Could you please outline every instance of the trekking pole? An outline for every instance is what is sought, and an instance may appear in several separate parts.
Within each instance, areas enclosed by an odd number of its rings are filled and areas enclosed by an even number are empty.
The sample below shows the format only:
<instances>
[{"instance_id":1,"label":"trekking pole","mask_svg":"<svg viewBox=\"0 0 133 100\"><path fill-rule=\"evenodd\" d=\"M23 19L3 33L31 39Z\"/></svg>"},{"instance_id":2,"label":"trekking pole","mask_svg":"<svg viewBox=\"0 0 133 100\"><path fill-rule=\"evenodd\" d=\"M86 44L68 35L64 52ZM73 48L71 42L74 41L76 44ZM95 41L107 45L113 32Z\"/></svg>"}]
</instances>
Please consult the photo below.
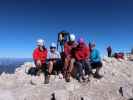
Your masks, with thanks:
<instances>
[{"instance_id":1,"label":"trekking pole","mask_svg":"<svg viewBox=\"0 0 133 100\"><path fill-rule=\"evenodd\" d=\"M50 96L52 96L51 100L56 100L55 95L55 93L51 93L53 94Z\"/></svg>"},{"instance_id":2,"label":"trekking pole","mask_svg":"<svg viewBox=\"0 0 133 100\"><path fill-rule=\"evenodd\" d=\"M57 50L58 52L58 47L59 43L58 45L59 42L57 40Z\"/></svg>"},{"instance_id":3,"label":"trekking pole","mask_svg":"<svg viewBox=\"0 0 133 100\"><path fill-rule=\"evenodd\" d=\"M123 87L120 87L119 92L121 95L121 96L125 96L123 94Z\"/></svg>"},{"instance_id":4,"label":"trekking pole","mask_svg":"<svg viewBox=\"0 0 133 100\"><path fill-rule=\"evenodd\" d=\"M58 32L57 43L57 49L58 51L59 41L59 34Z\"/></svg>"},{"instance_id":5,"label":"trekking pole","mask_svg":"<svg viewBox=\"0 0 133 100\"><path fill-rule=\"evenodd\" d=\"M81 100L84 100L83 96L82 98L81 96Z\"/></svg>"}]
</instances>

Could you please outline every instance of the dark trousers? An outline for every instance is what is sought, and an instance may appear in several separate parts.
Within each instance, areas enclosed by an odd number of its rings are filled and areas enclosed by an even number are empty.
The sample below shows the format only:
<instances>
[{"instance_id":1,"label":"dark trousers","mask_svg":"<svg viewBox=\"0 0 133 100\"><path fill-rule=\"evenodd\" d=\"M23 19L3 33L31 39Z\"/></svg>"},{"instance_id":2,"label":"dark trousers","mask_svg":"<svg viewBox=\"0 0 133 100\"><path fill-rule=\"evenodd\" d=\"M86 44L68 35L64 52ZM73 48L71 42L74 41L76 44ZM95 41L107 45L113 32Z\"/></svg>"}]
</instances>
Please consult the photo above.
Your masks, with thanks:
<instances>
[{"instance_id":1,"label":"dark trousers","mask_svg":"<svg viewBox=\"0 0 133 100\"><path fill-rule=\"evenodd\" d=\"M112 56L112 52L110 51L108 51L108 57L111 57Z\"/></svg>"},{"instance_id":2,"label":"dark trousers","mask_svg":"<svg viewBox=\"0 0 133 100\"><path fill-rule=\"evenodd\" d=\"M39 71L41 71L41 72L45 74L43 75L48 75L48 69L46 64L42 64L42 66L40 67L30 68L28 72L29 76L30 75L36 76Z\"/></svg>"},{"instance_id":3,"label":"dark trousers","mask_svg":"<svg viewBox=\"0 0 133 100\"><path fill-rule=\"evenodd\" d=\"M92 69L101 68L102 66L102 62L100 61L98 62L93 62L91 63Z\"/></svg>"},{"instance_id":4,"label":"dark trousers","mask_svg":"<svg viewBox=\"0 0 133 100\"><path fill-rule=\"evenodd\" d=\"M60 72L63 72L63 63L61 59L57 59L53 65L53 69L52 72L53 74L55 70L56 71L58 75Z\"/></svg>"},{"instance_id":5,"label":"dark trousers","mask_svg":"<svg viewBox=\"0 0 133 100\"><path fill-rule=\"evenodd\" d=\"M91 67L89 61L82 60L84 61L76 61L77 73L78 76L83 76L83 69L85 71L85 75L87 75L91 74Z\"/></svg>"}]
</instances>

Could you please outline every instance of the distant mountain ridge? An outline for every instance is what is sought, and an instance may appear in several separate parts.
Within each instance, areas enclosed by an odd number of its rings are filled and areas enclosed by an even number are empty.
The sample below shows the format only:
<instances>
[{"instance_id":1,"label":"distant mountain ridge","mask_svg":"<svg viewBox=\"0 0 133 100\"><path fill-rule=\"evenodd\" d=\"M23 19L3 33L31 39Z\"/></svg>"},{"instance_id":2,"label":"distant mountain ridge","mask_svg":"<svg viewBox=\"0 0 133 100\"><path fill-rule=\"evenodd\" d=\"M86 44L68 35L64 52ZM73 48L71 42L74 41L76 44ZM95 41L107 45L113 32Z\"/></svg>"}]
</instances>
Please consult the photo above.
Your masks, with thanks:
<instances>
[{"instance_id":1,"label":"distant mountain ridge","mask_svg":"<svg viewBox=\"0 0 133 100\"><path fill-rule=\"evenodd\" d=\"M33 58L0 58L0 74L3 72L10 73L14 73L15 69L21 65L25 63L24 62L30 61L31 63L32 59Z\"/></svg>"}]
</instances>

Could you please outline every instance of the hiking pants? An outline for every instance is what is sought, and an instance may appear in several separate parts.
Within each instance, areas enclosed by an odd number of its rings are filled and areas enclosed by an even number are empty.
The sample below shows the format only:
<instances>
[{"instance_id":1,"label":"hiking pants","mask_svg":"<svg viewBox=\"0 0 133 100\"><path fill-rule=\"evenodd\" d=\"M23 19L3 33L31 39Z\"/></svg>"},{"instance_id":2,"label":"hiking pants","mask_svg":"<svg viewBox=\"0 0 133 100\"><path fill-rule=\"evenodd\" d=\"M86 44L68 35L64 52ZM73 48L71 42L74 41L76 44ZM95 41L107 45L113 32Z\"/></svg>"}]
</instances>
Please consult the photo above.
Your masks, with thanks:
<instances>
[{"instance_id":1,"label":"hiking pants","mask_svg":"<svg viewBox=\"0 0 133 100\"><path fill-rule=\"evenodd\" d=\"M82 60L84 61L78 61L76 62L77 72L78 76L83 76L83 69L85 71L85 75L87 75L91 74L91 67L89 61L88 61Z\"/></svg>"}]
</instances>

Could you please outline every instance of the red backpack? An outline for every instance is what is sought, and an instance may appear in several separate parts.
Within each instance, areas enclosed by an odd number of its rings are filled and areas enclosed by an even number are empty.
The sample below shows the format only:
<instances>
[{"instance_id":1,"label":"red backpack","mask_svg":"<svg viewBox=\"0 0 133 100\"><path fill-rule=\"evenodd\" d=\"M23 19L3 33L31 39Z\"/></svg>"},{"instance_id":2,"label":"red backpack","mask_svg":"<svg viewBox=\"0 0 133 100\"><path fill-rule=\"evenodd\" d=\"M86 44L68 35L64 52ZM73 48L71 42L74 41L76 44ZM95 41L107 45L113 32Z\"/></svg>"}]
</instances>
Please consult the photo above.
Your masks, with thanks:
<instances>
[{"instance_id":1,"label":"red backpack","mask_svg":"<svg viewBox=\"0 0 133 100\"><path fill-rule=\"evenodd\" d=\"M120 52L119 53L115 53L115 58L118 59L124 59L124 53Z\"/></svg>"}]
</instances>

